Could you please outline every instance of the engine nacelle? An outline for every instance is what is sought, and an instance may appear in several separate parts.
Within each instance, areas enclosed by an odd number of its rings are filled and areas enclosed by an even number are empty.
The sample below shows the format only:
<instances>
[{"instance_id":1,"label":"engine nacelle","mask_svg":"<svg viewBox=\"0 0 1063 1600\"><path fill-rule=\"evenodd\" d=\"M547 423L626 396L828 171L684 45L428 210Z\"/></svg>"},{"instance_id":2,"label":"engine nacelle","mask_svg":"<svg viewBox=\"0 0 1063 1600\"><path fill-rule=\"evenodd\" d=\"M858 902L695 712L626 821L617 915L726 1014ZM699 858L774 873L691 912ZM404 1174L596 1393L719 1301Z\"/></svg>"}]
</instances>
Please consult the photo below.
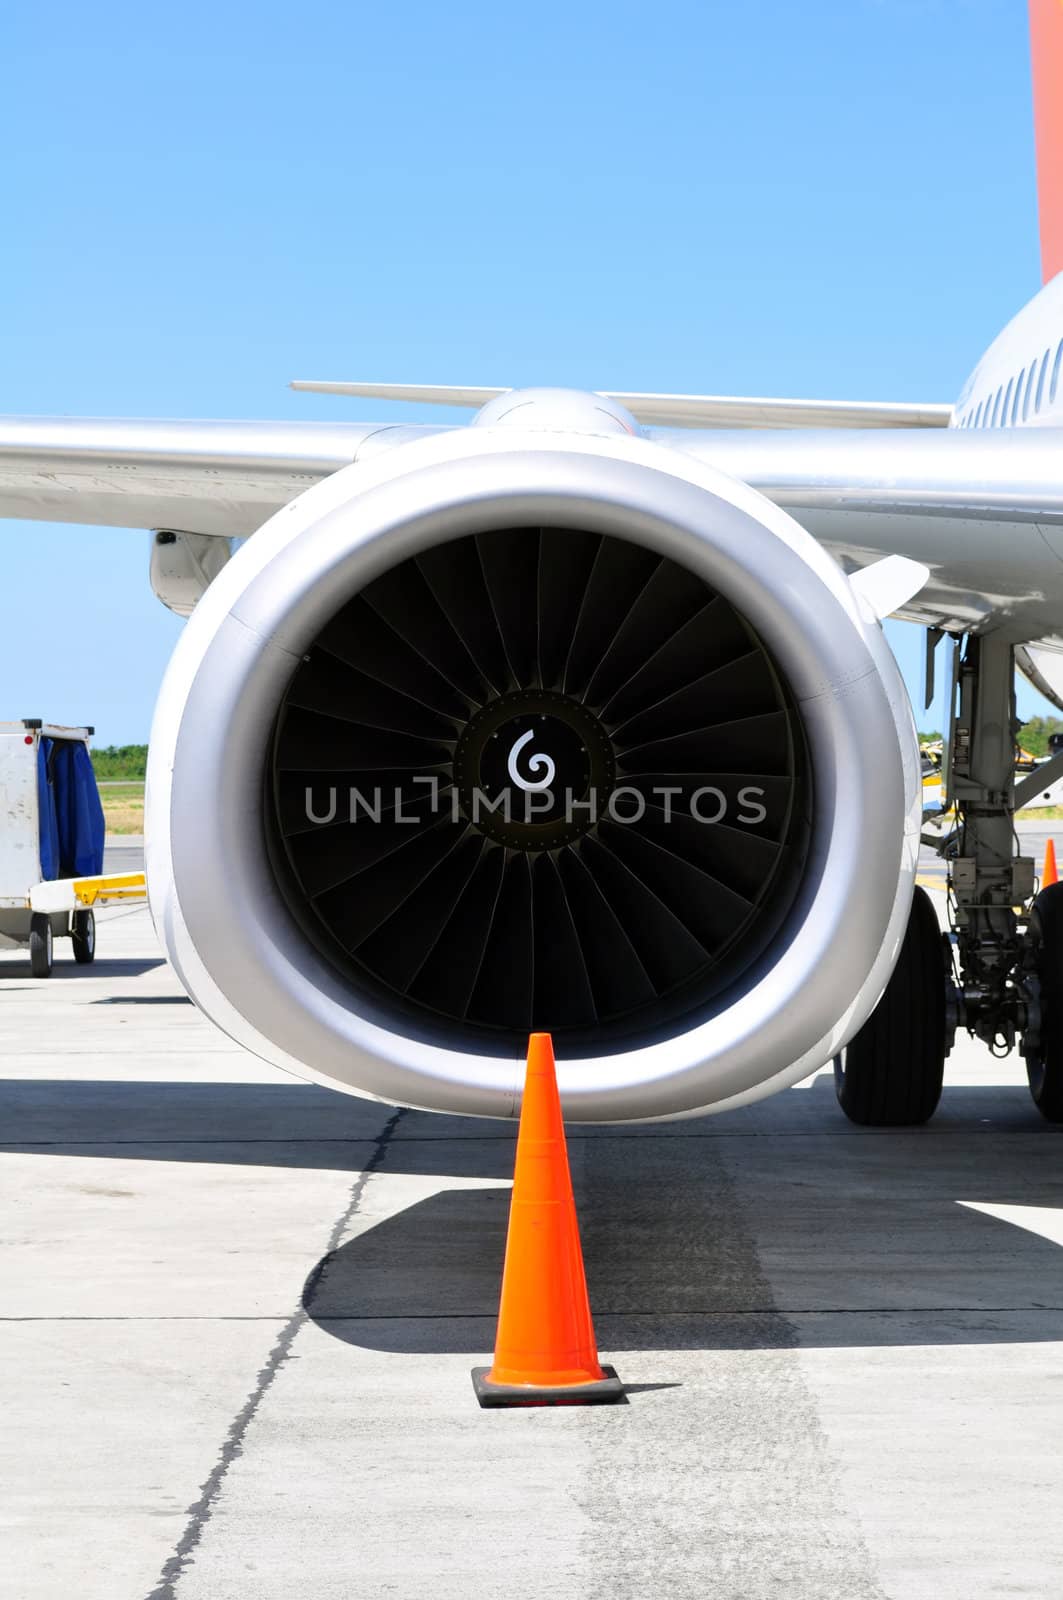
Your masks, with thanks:
<instances>
[{"instance_id":1,"label":"engine nacelle","mask_svg":"<svg viewBox=\"0 0 1063 1600\"><path fill-rule=\"evenodd\" d=\"M917 854L922 795L914 727L902 682L870 608L808 534L760 495L680 453L631 435L617 407L589 400L588 432L533 428L512 401L487 425L415 440L339 472L279 512L219 574L189 622L165 681L150 745L147 875L155 924L190 995L235 1040L292 1071L371 1097L449 1112L509 1117L518 1107L528 1030L553 1031L566 1114L579 1121L663 1118L740 1105L796 1081L831 1058L867 1017L888 979L905 929Z\"/></svg>"}]
</instances>

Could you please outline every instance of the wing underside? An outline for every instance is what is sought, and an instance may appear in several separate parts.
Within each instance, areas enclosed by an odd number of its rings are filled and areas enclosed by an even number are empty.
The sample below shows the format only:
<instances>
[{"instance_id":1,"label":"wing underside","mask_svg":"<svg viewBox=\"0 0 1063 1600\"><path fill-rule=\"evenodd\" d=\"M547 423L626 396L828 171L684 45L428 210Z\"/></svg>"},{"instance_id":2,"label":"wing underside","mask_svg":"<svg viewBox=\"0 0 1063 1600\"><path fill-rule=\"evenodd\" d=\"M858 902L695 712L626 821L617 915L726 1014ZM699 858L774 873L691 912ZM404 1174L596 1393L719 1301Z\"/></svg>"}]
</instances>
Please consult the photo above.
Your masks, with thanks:
<instances>
[{"instance_id":1,"label":"wing underside","mask_svg":"<svg viewBox=\"0 0 1063 1600\"><path fill-rule=\"evenodd\" d=\"M250 534L282 506L315 483L353 461L370 437L385 430L364 424L206 422L0 417L0 517L181 531L228 536Z\"/></svg>"}]
</instances>

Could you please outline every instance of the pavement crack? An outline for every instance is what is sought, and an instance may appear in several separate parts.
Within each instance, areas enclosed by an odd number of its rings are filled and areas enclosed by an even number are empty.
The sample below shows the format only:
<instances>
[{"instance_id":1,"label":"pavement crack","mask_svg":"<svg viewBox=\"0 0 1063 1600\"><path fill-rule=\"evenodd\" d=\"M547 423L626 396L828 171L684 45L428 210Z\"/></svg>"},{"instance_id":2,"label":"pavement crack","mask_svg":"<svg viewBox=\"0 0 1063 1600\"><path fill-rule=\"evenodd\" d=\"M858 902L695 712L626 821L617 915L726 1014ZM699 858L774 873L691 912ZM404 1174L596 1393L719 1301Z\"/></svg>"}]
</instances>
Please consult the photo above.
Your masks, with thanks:
<instances>
[{"instance_id":1,"label":"pavement crack","mask_svg":"<svg viewBox=\"0 0 1063 1600\"><path fill-rule=\"evenodd\" d=\"M299 1304L280 1331L248 1397L231 1422L214 1467L202 1485L198 1498L188 1509L188 1521L156 1584L145 1600L175 1600L177 1585L191 1562L216 1505L229 1469L242 1453L246 1433L278 1375L288 1359L296 1337L309 1319L308 1308L323 1270L336 1251L349 1224L358 1211L369 1180L380 1167L388 1145L405 1111L397 1109L373 1142L372 1154L351 1187L347 1203L332 1227L324 1255L306 1282Z\"/></svg>"}]
</instances>

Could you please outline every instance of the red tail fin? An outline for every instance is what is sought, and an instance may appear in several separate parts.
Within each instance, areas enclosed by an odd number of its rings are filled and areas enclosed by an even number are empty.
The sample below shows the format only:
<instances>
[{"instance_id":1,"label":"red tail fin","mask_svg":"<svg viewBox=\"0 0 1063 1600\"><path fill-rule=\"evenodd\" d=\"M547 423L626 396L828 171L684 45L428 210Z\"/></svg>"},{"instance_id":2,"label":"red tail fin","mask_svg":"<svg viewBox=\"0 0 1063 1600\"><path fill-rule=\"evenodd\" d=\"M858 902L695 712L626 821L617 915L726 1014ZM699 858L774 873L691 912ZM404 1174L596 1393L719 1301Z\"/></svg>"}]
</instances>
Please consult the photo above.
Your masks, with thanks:
<instances>
[{"instance_id":1,"label":"red tail fin","mask_svg":"<svg viewBox=\"0 0 1063 1600\"><path fill-rule=\"evenodd\" d=\"M1039 212L1043 280L1047 282L1063 269L1063 0L1029 0Z\"/></svg>"}]
</instances>

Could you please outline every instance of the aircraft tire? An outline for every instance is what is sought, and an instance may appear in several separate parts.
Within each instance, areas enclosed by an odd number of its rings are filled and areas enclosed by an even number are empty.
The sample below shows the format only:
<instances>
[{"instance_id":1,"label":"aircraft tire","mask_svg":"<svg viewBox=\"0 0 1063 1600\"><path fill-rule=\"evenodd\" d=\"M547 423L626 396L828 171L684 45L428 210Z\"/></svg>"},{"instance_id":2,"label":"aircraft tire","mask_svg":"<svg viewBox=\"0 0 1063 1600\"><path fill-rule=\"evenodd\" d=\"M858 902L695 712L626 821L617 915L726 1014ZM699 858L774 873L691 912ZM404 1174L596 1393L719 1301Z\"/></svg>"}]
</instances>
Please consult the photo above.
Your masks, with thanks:
<instances>
[{"instance_id":1,"label":"aircraft tire","mask_svg":"<svg viewBox=\"0 0 1063 1600\"><path fill-rule=\"evenodd\" d=\"M1044 1118L1051 1123L1063 1122L1063 882L1042 889L1036 898L1030 921L1030 931L1036 941L1036 970L1040 985L1040 1004L1041 1008L1040 1041L1035 1053L1026 1054L1026 1068L1031 1097Z\"/></svg>"},{"instance_id":2,"label":"aircraft tire","mask_svg":"<svg viewBox=\"0 0 1063 1600\"><path fill-rule=\"evenodd\" d=\"M834 1063L836 1093L840 1105L850 1121L867 1126L912 1126L924 1123L932 1116L940 1099L946 1052L947 973L944 943L936 914L927 892L916 886L906 934L895 969L874 1011Z\"/></svg>"}]
</instances>

